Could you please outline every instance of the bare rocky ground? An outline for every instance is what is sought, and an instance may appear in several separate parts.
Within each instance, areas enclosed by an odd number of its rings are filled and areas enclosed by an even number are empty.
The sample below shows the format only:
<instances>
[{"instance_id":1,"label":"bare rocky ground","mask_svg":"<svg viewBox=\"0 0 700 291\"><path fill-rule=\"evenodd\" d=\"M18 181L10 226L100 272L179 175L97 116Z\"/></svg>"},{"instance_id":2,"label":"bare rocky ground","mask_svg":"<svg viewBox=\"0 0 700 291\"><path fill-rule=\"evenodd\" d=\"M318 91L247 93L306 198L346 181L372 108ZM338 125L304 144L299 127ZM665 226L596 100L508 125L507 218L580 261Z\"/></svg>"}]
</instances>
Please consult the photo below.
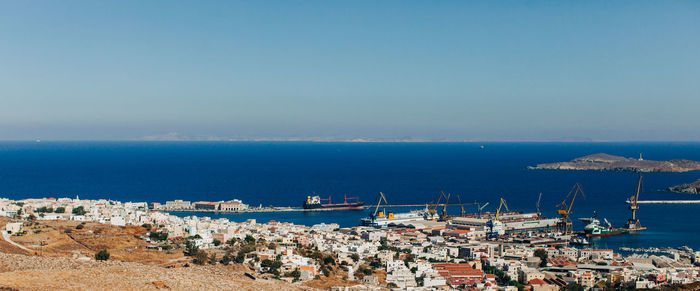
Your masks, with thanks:
<instances>
[{"instance_id":1,"label":"bare rocky ground","mask_svg":"<svg viewBox=\"0 0 700 291\"><path fill-rule=\"evenodd\" d=\"M83 229L75 229L79 223L70 221L41 221L26 227L27 233L22 236L14 236L10 239L31 250L27 251L11 244L0 238L0 290L193 290L315 290L311 287L288 283L278 280L260 278L253 280L244 274L250 271L242 265L195 265L179 251L169 252L145 249L147 243L135 237L146 232L138 227L117 227L92 223L85 224ZM108 249L111 254L109 261L96 261L92 258L97 251L103 249ZM11 219L0 216L0 230Z\"/></svg>"},{"instance_id":2,"label":"bare rocky ground","mask_svg":"<svg viewBox=\"0 0 700 291\"><path fill-rule=\"evenodd\" d=\"M213 266L197 266L173 268L168 268L132 262L83 260L58 257L31 256L19 254L0 253L0 290L16 289L21 290L161 290L165 289L178 290L312 290L312 288L295 284L290 284L277 280L251 279L247 277L240 271Z\"/></svg>"}]
</instances>

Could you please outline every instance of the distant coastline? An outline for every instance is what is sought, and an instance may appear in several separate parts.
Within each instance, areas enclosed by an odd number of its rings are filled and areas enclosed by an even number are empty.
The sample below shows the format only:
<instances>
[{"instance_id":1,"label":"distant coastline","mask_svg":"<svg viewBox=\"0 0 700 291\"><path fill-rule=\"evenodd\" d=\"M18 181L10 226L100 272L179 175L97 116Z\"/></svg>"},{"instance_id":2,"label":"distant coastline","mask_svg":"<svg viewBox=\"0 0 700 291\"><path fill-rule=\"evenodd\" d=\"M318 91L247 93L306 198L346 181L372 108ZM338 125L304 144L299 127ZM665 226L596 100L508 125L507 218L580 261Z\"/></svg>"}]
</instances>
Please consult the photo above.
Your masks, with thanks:
<instances>
[{"instance_id":1,"label":"distant coastline","mask_svg":"<svg viewBox=\"0 0 700 291\"><path fill-rule=\"evenodd\" d=\"M673 186L666 188L666 191L682 193L696 194L700 194L700 179L697 180L697 181L690 183Z\"/></svg>"},{"instance_id":2,"label":"distant coastline","mask_svg":"<svg viewBox=\"0 0 700 291\"><path fill-rule=\"evenodd\" d=\"M599 153L574 159L567 162L560 162L539 164L535 166L529 166L528 169L539 170L545 169L552 170L589 170L612 171L658 172L684 172L700 170L700 162L682 159L677 159L664 161L644 160L641 156L637 159L611 155L603 153Z\"/></svg>"},{"instance_id":3,"label":"distant coastline","mask_svg":"<svg viewBox=\"0 0 700 291\"><path fill-rule=\"evenodd\" d=\"M133 141L224 141L277 142L329 142L384 143L396 142L399 143L420 143L443 142L469 143L488 142L606 142L584 137L567 137L543 139L498 139L476 138L432 138L410 137L328 137L317 136L297 137L292 136L288 137L232 137L210 136L190 136L175 132L170 133L146 136L130 139Z\"/></svg>"}]
</instances>

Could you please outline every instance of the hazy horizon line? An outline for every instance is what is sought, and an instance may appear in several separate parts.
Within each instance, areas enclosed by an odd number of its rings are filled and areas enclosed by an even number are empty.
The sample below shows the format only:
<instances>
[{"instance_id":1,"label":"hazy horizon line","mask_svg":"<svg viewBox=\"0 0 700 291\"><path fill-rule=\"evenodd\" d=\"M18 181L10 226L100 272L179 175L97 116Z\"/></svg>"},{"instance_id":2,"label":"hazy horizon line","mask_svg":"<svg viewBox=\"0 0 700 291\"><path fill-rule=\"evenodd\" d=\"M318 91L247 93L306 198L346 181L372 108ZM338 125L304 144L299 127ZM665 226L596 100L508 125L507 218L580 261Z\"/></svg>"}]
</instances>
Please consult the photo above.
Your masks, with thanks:
<instances>
[{"instance_id":1,"label":"hazy horizon line","mask_svg":"<svg viewBox=\"0 0 700 291\"><path fill-rule=\"evenodd\" d=\"M396 138L387 137L377 138L358 137L354 138L318 137L242 137L238 138L228 137L199 137L177 138L141 138L93 138L25 139L0 138L0 142L34 142L38 143L43 142L291 142L307 142L330 143L336 142L343 143L551 143L665 143L700 143L700 140L657 140L641 139L637 140L629 139L612 140L606 139L578 138L548 138L534 139L524 138L520 139L516 138L511 139L505 138Z\"/></svg>"}]
</instances>

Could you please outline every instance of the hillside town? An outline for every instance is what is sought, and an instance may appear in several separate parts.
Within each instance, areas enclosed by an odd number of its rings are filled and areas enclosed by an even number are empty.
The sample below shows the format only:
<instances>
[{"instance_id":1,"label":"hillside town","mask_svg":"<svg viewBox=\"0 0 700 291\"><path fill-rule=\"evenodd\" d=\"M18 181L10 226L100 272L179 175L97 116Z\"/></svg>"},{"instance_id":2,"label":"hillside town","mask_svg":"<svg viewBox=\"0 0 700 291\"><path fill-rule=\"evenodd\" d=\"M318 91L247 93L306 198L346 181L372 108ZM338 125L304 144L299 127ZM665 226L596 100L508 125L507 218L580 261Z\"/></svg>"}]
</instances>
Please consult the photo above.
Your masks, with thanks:
<instances>
[{"instance_id":1,"label":"hillside town","mask_svg":"<svg viewBox=\"0 0 700 291\"><path fill-rule=\"evenodd\" d=\"M108 200L88 200L76 198L0 200L0 215L12 219L2 227L3 238L8 242L27 233L26 227L30 221L62 220L97 223L115 226L141 226L149 228L149 232L139 237L156 250L181 250L189 259L188 264L245 265L252 271L246 275L255 279L275 280L298 285L332 276L340 278L341 284L328 286L330 290L380 290L393 289L418 290L591 290L655 288L688 284L700 281L700 252L685 247L654 252L630 249L623 250L579 248L563 244L549 233L534 233L518 237L488 238L486 228L467 224L422 222L391 228L379 228L362 226L343 228L336 224L299 225L271 220L263 223L252 220L237 222L224 218L215 219L193 216L179 217L165 211L202 208L235 211L246 209L247 205L239 200L212 202L169 201L163 204L140 202L123 202Z\"/></svg>"}]
</instances>

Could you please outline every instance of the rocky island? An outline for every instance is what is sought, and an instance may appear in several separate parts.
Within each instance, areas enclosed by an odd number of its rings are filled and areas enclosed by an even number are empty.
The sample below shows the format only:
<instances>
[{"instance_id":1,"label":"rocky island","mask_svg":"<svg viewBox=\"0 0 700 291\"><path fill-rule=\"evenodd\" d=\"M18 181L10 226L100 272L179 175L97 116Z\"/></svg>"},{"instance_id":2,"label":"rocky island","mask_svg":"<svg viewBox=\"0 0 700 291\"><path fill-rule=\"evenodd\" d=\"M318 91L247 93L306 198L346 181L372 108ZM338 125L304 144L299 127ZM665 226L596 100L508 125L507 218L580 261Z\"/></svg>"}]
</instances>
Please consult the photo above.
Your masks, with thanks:
<instances>
[{"instance_id":1,"label":"rocky island","mask_svg":"<svg viewBox=\"0 0 700 291\"><path fill-rule=\"evenodd\" d=\"M542 169L565 170L590 170L613 171L659 172L683 172L700 170L700 162L696 161L681 159L676 159L664 161L645 160L641 158L629 158L601 153L580 157L567 162L562 162L539 164L535 166L529 166L528 169Z\"/></svg>"},{"instance_id":2,"label":"rocky island","mask_svg":"<svg viewBox=\"0 0 700 291\"><path fill-rule=\"evenodd\" d=\"M700 193L700 179L698 179L698 180L692 183L678 185L670 187L666 189L668 191L685 193L696 194Z\"/></svg>"}]
</instances>

